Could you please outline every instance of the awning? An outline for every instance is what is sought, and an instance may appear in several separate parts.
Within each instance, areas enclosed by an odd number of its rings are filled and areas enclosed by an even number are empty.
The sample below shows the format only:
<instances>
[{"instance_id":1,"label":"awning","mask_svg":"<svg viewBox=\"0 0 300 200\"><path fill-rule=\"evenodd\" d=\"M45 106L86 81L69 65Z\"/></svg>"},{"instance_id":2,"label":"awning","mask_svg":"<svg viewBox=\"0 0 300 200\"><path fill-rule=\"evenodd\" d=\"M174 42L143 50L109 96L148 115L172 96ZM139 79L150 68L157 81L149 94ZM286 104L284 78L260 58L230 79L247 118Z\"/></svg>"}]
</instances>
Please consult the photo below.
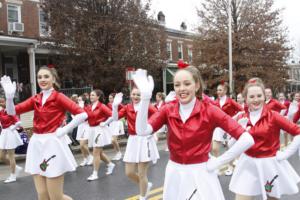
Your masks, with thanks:
<instances>
[{"instance_id":1,"label":"awning","mask_svg":"<svg viewBox=\"0 0 300 200\"><path fill-rule=\"evenodd\" d=\"M3 46L8 46L25 47L29 47L33 45L35 46L38 42L36 39L21 38L17 37L5 36L0 36L0 45Z\"/></svg>"}]
</instances>

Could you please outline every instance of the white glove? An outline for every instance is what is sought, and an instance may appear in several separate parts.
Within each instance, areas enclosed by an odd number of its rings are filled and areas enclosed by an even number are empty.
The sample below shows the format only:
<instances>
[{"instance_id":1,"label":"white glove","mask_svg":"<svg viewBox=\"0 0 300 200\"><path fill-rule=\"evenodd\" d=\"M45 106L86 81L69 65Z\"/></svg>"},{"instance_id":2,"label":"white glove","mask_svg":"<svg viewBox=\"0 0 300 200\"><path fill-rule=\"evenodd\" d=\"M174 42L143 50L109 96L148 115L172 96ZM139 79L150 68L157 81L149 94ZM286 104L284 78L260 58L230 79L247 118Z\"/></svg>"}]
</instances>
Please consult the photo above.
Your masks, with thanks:
<instances>
[{"instance_id":1,"label":"white glove","mask_svg":"<svg viewBox=\"0 0 300 200\"><path fill-rule=\"evenodd\" d=\"M61 138L62 137L66 134L68 133L67 128L65 128L66 126L62 127L57 128L56 133L55 133L57 137Z\"/></svg>"},{"instance_id":2,"label":"white glove","mask_svg":"<svg viewBox=\"0 0 300 200\"><path fill-rule=\"evenodd\" d=\"M56 131L56 135L59 137L61 137L68 133L69 132L70 132L76 127L80 124L84 122L88 117L87 113L84 112L76 115L75 115L71 122L67 124L67 125L63 127L59 127Z\"/></svg>"},{"instance_id":3,"label":"white glove","mask_svg":"<svg viewBox=\"0 0 300 200\"><path fill-rule=\"evenodd\" d=\"M165 101L167 103L175 100L176 99L176 95L175 91L170 91L168 95L166 96Z\"/></svg>"},{"instance_id":4,"label":"white glove","mask_svg":"<svg viewBox=\"0 0 300 200\"><path fill-rule=\"evenodd\" d=\"M216 170L221 166L229 162L251 147L254 143L253 137L247 132L244 132L235 143L232 147L216 159L212 159L208 160L207 165L207 170L210 172L212 172Z\"/></svg>"},{"instance_id":5,"label":"white glove","mask_svg":"<svg viewBox=\"0 0 300 200\"><path fill-rule=\"evenodd\" d=\"M100 127L104 127L109 125L113 120L113 119L114 118L110 117L104 122L102 122L98 125L100 125Z\"/></svg>"},{"instance_id":6,"label":"white glove","mask_svg":"<svg viewBox=\"0 0 300 200\"><path fill-rule=\"evenodd\" d=\"M239 118L238 122L245 130L247 128L248 120L249 122L248 118L244 117L240 119Z\"/></svg>"},{"instance_id":7,"label":"white glove","mask_svg":"<svg viewBox=\"0 0 300 200\"><path fill-rule=\"evenodd\" d=\"M277 151L276 155L276 159L279 161L285 160L289 158L291 156L299 149L300 145L300 135L296 135L298 136L295 136L293 140L284 151Z\"/></svg>"},{"instance_id":8,"label":"white glove","mask_svg":"<svg viewBox=\"0 0 300 200\"><path fill-rule=\"evenodd\" d=\"M219 165L217 161L216 162L216 157L212 156L211 156L208 161L207 160L206 167L208 172L212 173L212 172L217 174L218 173L218 169Z\"/></svg>"},{"instance_id":9,"label":"white glove","mask_svg":"<svg viewBox=\"0 0 300 200\"><path fill-rule=\"evenodd\" d=\"M118 107L121 103L123 99L123 93L117 93L114 98L113 102L113 106L116 107Z\"/></svg>"},{"instance_id":10,"label":"white glove","mask_svg":"<svg viewBox=\"0 0 300 200\"><path fill-rule=\"evenodd\" d=\"M17 129L21 124L21 121L19 121L9 127L10 130L13 131Z\"/></svg>"},{"instance_id":11,"label":"white glove","mask_svg":"<svg viewBox=\"0 0 300 200\"><path fill-rule=\"evenodd\" d=\"M154 88L154 82L152 76L148 76L147 78L147 71L142 69L138 69L133 75L133 80L136 86L137 86L141 93L141 99L151 99L152 95L152 92Z\"/></svg>"},{"instance_id":12,"label":"white glove","mask_svg":"<svg viewBox=\"0 0 300 200\"><path fill-rule=\"evenodd\" d=\"M13 99L15 94L16 88L16 82L12 82L9 76L3 75L5 76L1 77L1 84L4 90L6 99Z\"/></svg>"}]
</instances>

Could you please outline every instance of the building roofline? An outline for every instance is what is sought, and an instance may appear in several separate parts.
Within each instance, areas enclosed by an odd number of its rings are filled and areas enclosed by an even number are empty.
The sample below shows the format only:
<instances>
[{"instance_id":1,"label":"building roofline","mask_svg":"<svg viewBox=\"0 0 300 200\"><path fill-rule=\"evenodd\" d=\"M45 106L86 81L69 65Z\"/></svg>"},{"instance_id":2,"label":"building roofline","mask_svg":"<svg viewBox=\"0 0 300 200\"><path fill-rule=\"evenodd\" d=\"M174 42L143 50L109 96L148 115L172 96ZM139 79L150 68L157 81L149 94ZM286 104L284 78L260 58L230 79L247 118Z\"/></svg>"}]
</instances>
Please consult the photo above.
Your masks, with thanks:
<instances>
[{"instance_id":1,"label":"building roofline","mask_svg":"<svg viewBox=\"0 0 300 200\"><path fill-rule=\"evenodd\" d=\"M35 39L25 38L18 37L4 36L0 36L0 45L13 46L18 46L27 47L31 45L36 45L38 42L39 41Z\"/></svg>"}]
</instances>

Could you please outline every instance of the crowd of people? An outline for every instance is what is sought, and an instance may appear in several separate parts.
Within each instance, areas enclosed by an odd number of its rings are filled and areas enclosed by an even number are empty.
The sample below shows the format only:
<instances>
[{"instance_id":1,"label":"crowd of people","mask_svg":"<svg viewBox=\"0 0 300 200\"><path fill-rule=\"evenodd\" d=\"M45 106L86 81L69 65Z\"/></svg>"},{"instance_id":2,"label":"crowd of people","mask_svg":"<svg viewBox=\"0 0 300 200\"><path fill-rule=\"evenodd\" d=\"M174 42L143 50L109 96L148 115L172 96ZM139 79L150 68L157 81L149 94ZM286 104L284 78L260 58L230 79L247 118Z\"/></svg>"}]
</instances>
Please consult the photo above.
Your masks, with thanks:
<instances>
[{"instance_id":1,"label":"crowd of people","mask_svg":"<svg viewBox=\"0 0 300 200\"><path fill-rule=\"evenodd\" d=\"M26 157L25 172L32 175L39 200L68 200L72 198L63 193L64 173L76 170L77 164L68 145L70 141L67 136L70 132L74 141L79 143L82 156L81 166L93 165L93 170L87 181L97 181L101 159L106 165L106 175L112 174L116 164L112 161L123 159L125 163L125 175L138 186L140 200L145 200L152 186L147 175L150 161L154 163L160 159L156 143L160 132L167 132L167 144L170 156L165 172L163 199L168 200L196 199L207 200L225 200L218 176L223 165L229 165L224 175L232 175L228 189L236 194L236 200L250 200L259 195L265 200L280 199L282 194L297 194L300 178L287 159L300 149L300 127L296 124L300 117L299 101L300 93L295 93L293 100L288 101L282 92L278 94L278 100L273 98L271 88L266 88L262 79L255 77L246 82L242 93L238 94L236 101L227 95L229 88L227 83L221 82L217 88L217 99L215 100L204 94L204 85L199 69L193 66L180 66L174 76L174 89L167 97L159 91L155 96L156 102L151 104L154 86L153 80L146 70L138 69L133 76L134 86L130 94L130 103L123 104L122 93L110 93L106 105L103 92L96 88L87 95L73 95L70 99L59 92L59 80L55 68L41 67L37 73L37 82L42 92L14 106L14 98L16 86L7 75L1 78L1 84L5 92L5 98L0 98L0 119L2 127L0 138L0 156L10 167L11 175L3 182L8 183L16 181L17 175L21 169L15 162L14 149L23 143L16 130L21 124L17 116L28 111L34 111L33 126L33 134L30 140ZM118 136L125 134L122 118L126 118L128 139L124 156L118 143ZM116 152L112 159L104 153L103 147L112 144ZM221 151L221 145L226 146L225 152ZM285 141L280 141L282 133Z\"/></svg>"}]
</instances>

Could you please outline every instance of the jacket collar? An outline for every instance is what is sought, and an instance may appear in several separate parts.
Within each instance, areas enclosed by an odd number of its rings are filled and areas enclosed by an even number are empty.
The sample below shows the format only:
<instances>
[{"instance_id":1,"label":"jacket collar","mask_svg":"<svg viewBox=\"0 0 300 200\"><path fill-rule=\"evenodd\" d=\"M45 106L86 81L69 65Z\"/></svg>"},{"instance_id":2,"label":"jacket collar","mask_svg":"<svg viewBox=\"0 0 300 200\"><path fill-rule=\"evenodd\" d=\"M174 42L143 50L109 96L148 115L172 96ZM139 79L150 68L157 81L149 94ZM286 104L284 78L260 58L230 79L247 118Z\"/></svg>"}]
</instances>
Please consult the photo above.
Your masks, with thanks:
<instances>
[{"instance_id":1,"label":"jacket collar","mask_svg":"<svg viewBox=\"0 0 300 200\"><path fill-rule=\"evenodd\" d=\"M46 101L45 104L48 102L51 102L56 100L58 93L56 90L53 90L51 94ZM37 104L42 105L42 102L43 92L41 92L35 96L34 100Z\"/></svg>"}]
</instances>

